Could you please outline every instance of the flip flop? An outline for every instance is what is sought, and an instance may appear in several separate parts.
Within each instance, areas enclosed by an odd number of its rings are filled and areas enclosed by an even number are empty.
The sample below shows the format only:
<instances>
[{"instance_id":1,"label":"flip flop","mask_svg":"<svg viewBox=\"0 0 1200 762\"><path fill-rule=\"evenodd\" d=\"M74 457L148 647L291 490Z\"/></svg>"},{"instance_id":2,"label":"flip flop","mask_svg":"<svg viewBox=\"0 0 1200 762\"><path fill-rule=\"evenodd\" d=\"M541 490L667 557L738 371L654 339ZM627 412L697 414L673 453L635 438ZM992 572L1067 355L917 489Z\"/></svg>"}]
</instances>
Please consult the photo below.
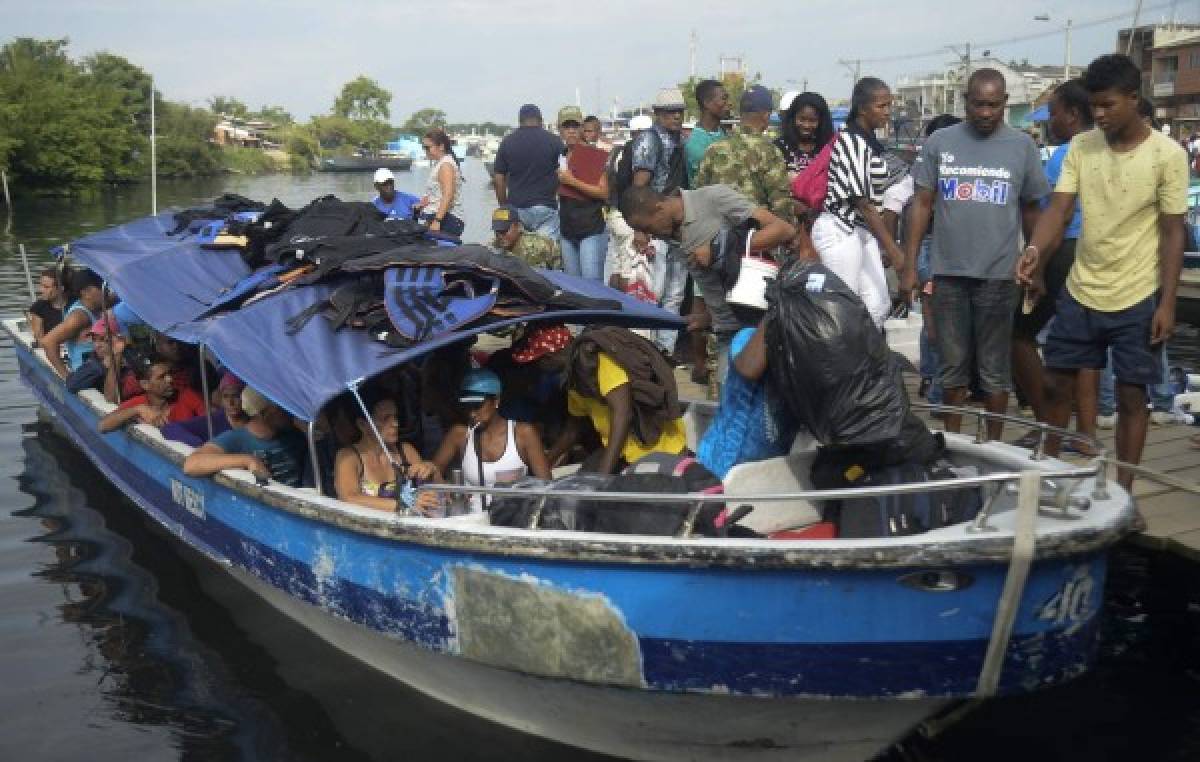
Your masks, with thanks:
<instances>
[{"instance_id":1,"label":"flip flop","mask_svg":"<svg viewBox=\"0 0 1200 762\"><path fill-rule=\"evenodd\" d=\"M1200 450L1200 435L1193 435L1189 439L1190 448Z\"/></svg>"}]
</instances>

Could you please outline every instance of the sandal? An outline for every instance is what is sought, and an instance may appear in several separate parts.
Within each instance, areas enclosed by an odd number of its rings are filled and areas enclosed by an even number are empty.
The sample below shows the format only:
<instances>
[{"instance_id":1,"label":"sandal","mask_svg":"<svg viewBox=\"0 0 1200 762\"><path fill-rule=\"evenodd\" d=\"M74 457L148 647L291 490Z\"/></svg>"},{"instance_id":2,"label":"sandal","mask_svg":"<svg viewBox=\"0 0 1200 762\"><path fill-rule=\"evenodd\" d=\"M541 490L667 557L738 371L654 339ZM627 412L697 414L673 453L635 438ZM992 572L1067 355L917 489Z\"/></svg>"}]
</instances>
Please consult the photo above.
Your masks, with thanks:
<instances>
[{"instance_id":1,"label":"sandal","mask_svg":"<svg viewBox=\"0 0 1200 762\"><path fill-rule=\"evenodd\" d=\"M1196 449L1200 450L1200 434L1191 436L1189 439L1190 446L1192 449Z\"/></svg>"}]
</instances>

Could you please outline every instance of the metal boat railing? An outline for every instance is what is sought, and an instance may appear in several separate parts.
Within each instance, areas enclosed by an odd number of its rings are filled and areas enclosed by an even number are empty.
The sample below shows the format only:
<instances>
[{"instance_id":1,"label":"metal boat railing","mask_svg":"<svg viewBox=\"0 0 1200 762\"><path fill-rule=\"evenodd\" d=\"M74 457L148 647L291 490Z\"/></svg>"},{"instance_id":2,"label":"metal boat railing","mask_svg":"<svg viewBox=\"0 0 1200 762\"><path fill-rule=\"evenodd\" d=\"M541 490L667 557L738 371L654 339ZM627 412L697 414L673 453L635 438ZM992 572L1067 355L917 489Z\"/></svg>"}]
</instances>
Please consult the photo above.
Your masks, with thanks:
<instances>
[{"instance_id":1,"label":"metal boat railing","mask_svg":"<svg viewBox=\"0 0 1200 762\"><path fill-rule=\"evenodd\" d=\"M987 522L1001 494L1014 494L1013 485L1021 479L1022 471L1005 471L966 477L917 483L771 493L734 493L712 494L590 491L564 490L551 487L518 487L435 484L421 485L418 490L436 493L447 498L472 495L539 499L528 528L536 529L544 505L552 496L608 502L646 502L691 504L693 508L685 525L687 532L679 536L688 536L696 515L705 503L743 504L747 503L833 500L942 491L974 487L984 488L986 495L983 507L967 531L977 532L995 531ZM1087 465L1053 469L1034 468L1043 485L1039 500L1039 507L1053 509L1059 516L1066 517L1071 509L1087 510L1093 500L1108 500L1106 450L1095 438L1032 420L980 410L928 403L912 404L915 409L962 415L977 420L976 444L985 444L989 441L986 430L987 421L1000 421L1038 430L1039 437L1029 459L1036 461L1045 461L1044 446L1047 437L1053 435L1069 440L1086 442L1098 453ZM1088 478L1095 479L1090 498L1072 495L1079 482Z\"/></svg>"}]
</instances>

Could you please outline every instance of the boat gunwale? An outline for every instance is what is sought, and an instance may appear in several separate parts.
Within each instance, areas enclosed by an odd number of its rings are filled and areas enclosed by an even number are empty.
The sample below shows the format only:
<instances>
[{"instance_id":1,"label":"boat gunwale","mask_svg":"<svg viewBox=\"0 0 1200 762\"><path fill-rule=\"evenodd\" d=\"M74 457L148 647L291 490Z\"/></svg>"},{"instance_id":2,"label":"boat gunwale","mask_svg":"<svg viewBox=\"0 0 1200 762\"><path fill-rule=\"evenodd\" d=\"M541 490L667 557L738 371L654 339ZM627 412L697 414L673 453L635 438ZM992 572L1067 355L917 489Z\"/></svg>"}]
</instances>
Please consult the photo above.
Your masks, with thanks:
<instances>
[{"instance_id":1,"label":"boat gunwale","mask_svg":"<svg viewBox=\"0 0 1200 762\"><path fill-rule=\"evenodd\" d=\"M934 539L927 534L857 540L770 540L763 538L687 538L571 532L564 530L535 530L468 523L451 519L431 519L376 512L304 489L275 484L260 485L242 472L220 472L206 478L240 496L303 518L386 540L469 553L587 563L736 568L759 570L803 568L858 569L947 567L966 564L1007 563L1012 555L1013 531L1001 528L987 535ZM1133 521L1132 510L1118 510L1108 524L1038 535L1035 549L1037 561L1088 554L1112 545L1130 531ZM119 432L175 466L184 480L182 465L186 456L158 432L135 423ZM17 319L2 319L0 329L43 365L42 371L54 373L46 360L24 337L28 335L13 326ZM72 395L97 418L107 412L86 395ZM578 498L577 491L563 493Z\"/></svg>"}]
</instances>

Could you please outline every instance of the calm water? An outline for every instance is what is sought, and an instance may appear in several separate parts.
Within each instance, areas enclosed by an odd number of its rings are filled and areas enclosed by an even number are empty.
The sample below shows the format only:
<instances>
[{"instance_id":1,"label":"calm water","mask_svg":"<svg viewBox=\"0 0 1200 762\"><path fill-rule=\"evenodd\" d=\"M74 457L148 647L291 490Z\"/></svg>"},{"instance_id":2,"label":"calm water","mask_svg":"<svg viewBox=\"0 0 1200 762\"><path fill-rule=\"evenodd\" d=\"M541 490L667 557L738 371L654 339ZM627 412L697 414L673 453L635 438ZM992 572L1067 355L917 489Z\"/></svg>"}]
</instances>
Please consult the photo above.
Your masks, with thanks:
<instances>
[{"instance_id":1,"label":"calm water","mask_svg":"<svg viewBox=\"0 0 1200 762\"><path fill-rule=\"evenodd\" d=\"M599 760L603 758L495 727L401 687L314 638L143 524L135 507L105 481L76 450L39 418L31 396L20 384L13 354L0 350L0 469L0 725L0 760L388 760ZM1055 691L988 704L936 740L915 739L888 755L888 760L1006 760L1016 758L1073 760L1200 760L1200 569L1182 562L1126 550L1118 555L1110 584L1099 666L1089 676ZM22 241L40 263L48 246L147 213L148 189L138 187L80 200L39 200L19 204L7 229L0 215L0 314L13 314L28 303L15 243ZM298 205L328 192L345 199L366 199L372 194L369 175L316 175L305 177L226 178L161 185L159 207L197 204L226 191ZM494 200L478 160L466 161L467 239L483 239ZM1200 368L1195 331L1188 331L1176 355ZM421 194L426 171L398 174L400 189Z\"/></svg>"}]
</instances>

